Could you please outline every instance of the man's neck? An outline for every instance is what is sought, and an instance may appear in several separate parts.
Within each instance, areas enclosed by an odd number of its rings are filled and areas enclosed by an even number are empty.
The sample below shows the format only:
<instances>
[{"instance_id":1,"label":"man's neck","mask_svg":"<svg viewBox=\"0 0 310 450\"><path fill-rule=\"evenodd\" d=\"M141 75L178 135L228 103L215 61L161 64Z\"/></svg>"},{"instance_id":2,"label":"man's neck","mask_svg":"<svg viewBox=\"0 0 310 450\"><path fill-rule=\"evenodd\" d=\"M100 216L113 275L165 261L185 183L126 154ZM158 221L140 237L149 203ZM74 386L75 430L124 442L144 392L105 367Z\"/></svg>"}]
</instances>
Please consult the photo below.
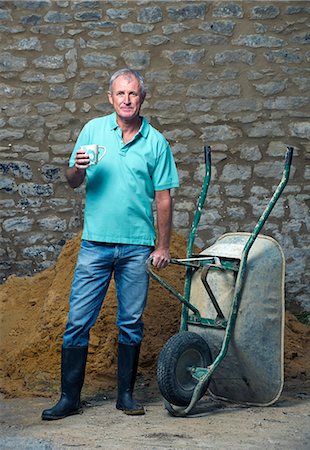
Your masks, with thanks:
<instances>
[{"instance_id":1,"label":"man's neck","mask_svg":"<svg viewBox=\"0 0 310 450\"><path fill-rule=\"evenodd\" d=\"M125 121L118 117L117 118L117 122L119 126L122 130L122 136L124 143L128 143L136 135L139 130L141 126L142 118L138 117L131 121Z\"/></svg>"},{"instance_id":2,"label":"man's neck","mask_svg":"<svg viewBox=\"0 0 310 450\"><path fill-rule=\"evenodd\" d=\"M133 133L137 132L140 128L142 120L143 119L139 116L134 119L135 120L127 121L119 117L116 118L117 123L124 133Z\"/></svg>"}]
</instances>

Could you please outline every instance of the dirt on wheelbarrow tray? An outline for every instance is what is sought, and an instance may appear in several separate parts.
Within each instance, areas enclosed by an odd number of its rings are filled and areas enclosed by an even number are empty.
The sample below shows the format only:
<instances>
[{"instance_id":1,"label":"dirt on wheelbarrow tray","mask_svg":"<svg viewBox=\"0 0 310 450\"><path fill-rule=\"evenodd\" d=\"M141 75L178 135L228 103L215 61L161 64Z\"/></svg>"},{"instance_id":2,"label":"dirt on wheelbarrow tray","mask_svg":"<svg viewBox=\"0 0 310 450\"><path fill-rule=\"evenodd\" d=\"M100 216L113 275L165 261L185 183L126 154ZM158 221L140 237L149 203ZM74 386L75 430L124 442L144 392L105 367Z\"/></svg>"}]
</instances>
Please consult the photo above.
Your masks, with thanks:
<instances>
[{"instance_id":1,"label":"dirt on wheelbarrow tray","mask_svg":"<svg viewBox=\"0 0 310 450\"><path fill-rule=\"evenodd\" d=\"M61 449L73 447L89 449L205 449L260 449L266 446L272 449L310 449L310 419L310 331L308 326L298 321L293 314L286 312L285 341L285 386L280 399L271 407L244 407L212 400L208 395L198 403L191 416L184 418L171 417L164 408L156 383L156 364L159 353L165 342L178 331L181 312L181 304L153 281L150 286L148 305L145 314L145 337L142 346L136 392L137 398L146 404L146 415L138 417L127 416L115 408L117 329L115 325L116 301L114 284L110 286L101 314L91 334L87 371L82 395L85 413L54 422L42 422L40 418L41 411L57 400L59 388L61 343L68 310L68 300L74 268L80 243L80 236L68 241L54 266L32 277L11 277L0 287L1 355L0 380L1 398L1 428L0 449ZM174 265L162 272L166 280L182 293L185 272L182 267ZM185 257L187 240L174 232L171 251L173 257Z\"/></svg>"}]
</instances>

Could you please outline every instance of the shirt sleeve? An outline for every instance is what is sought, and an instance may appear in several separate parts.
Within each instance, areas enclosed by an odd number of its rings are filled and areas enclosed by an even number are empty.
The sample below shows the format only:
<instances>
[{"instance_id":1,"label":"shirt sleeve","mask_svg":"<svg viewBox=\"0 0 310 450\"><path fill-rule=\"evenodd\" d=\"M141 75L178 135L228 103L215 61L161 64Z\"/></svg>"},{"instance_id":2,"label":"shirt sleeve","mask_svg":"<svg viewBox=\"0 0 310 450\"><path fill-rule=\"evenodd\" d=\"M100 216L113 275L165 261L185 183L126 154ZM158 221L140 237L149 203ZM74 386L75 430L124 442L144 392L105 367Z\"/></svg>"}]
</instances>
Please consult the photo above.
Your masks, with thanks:
<instances>
[{"instance_id":1,"label":"shirt sleeve","mask_svg":"<svg viewBox=\"0 0 310 450\"><path fill-rule=\"evenodd\" d=\"M167 141L165 141L165 145L163 150L160 154L157 160L152 176L153 184L155 192L156 191L174 188L179 187L179 180L175 162L169 145Z\"/></svg>"}]
</instances>

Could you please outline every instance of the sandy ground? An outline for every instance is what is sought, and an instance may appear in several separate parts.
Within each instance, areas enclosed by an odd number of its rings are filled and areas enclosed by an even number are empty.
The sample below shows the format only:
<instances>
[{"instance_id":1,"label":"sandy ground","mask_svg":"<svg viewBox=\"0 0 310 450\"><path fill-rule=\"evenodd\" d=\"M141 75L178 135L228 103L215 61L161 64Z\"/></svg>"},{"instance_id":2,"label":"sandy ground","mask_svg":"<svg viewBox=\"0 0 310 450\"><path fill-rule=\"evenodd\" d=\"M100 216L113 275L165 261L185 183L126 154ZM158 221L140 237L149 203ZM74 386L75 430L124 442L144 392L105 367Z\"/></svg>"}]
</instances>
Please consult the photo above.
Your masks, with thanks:
<instances>
[{"instance_id":1,"label":"sandy ground","mask_svg":"<svg viewBox=\"0 0 310 450\"><path fill-rule=\"evenodd\" d=\"M173 417L164 408L163 403L156 387L137 388L137 399L145 399L146 415L133 417L127 416L115 408L115 397L113 392L93 399L87 399L82 414L69 417L65 419L52 422L43 422L40 418L41 410L51 405L51 399L41 398L23 399L17 398L1 400L1 430L0 449L11 449L34 450L40 449L49 450L74 448L95 449L157 450L162 449L230 449L234 450L249 449L267 449L309 450L310 446L310 389L300 384L289 383L275 405L267 407L245 407L212 400L208 395L198 402L192 415L182 418Z\"/></svg>"}]
</instances>

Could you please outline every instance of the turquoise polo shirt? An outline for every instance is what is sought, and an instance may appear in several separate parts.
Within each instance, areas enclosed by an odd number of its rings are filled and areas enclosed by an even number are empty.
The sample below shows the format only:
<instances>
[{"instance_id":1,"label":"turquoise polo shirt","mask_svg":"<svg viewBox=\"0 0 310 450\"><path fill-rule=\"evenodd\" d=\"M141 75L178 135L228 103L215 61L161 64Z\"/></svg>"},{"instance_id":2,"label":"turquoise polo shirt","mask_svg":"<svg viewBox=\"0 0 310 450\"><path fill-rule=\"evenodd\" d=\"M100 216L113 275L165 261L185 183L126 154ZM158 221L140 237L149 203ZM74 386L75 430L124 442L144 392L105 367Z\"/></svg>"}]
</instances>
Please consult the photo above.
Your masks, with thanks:
<instances>
[{"instance_id":1,"label":"turquoise polo shirt","mask_svg":"<svg viewBox=\"0 0 310 450\"><path fill-rule=\"evenodd\" d=\"M105 147L106 152L98 164L89 167L86 171L86 201L84 215L83 239L102 242L147 245L154 246L156 237L152 206L155 196L155 191L164 190L178 187L179 183L177 171L170 147L163 135L149 124L146 119L142 118L141 128L131 141L126 144L122 141L122 131L116 121L116 113L106 116L90 120L83 128L78 138L69 162L70 167L74 166L74 154L82 145L97 144Z\"/></svg>"}]
</instances>

